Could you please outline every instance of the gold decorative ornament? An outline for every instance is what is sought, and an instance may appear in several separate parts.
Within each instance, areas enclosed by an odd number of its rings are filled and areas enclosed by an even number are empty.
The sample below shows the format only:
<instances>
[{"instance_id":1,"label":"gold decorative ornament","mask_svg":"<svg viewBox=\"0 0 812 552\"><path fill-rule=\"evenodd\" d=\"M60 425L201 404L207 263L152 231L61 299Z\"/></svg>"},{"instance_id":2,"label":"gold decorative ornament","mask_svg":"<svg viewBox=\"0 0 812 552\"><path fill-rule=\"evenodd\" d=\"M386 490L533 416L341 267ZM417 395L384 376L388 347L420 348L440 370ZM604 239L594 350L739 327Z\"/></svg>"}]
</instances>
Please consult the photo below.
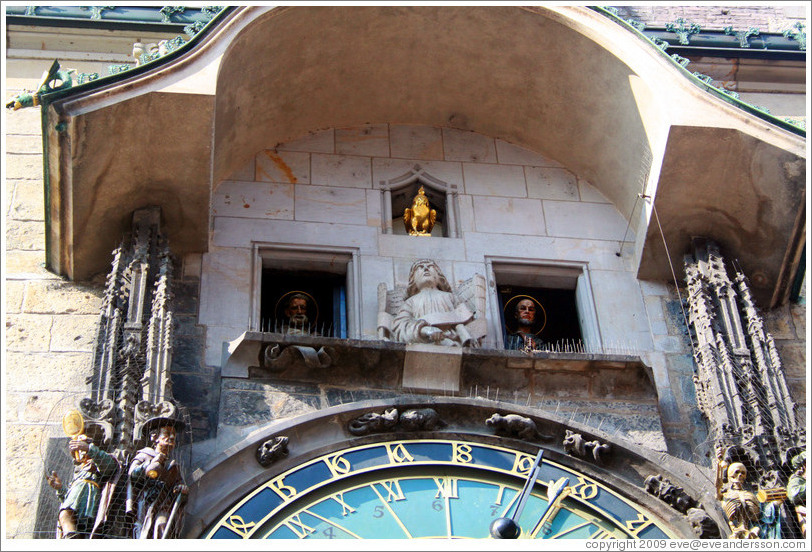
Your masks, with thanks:
<instances>
[{"instance_id":1,"label":"gold decorative ornament","mask_svg":"<svg viewBox=\"0 0 812 552\"><path fill-rule=\"evenodd\" d=\"M409 235L418 236L430 236L431 232L436 220L436 210L430 208L430 205L422 185L413 200L412 206L405 209L403 218L406 229Z\"/></svg>"},{"instance_id":2,"label":"gold decorative ornament","mask_svg":"<svg viewBox=\"0 0 812 552\"><path fill-rule=\"evenodd\" d=\"M64 433L73 440L86 438L84 434L84 420L80 412L76 410L71 410L64 415L62 419L62 425ZM84 452L76 450L78 451L73 451L74 460L81 461L85 456Z\"/></svg>"}]
</instances>

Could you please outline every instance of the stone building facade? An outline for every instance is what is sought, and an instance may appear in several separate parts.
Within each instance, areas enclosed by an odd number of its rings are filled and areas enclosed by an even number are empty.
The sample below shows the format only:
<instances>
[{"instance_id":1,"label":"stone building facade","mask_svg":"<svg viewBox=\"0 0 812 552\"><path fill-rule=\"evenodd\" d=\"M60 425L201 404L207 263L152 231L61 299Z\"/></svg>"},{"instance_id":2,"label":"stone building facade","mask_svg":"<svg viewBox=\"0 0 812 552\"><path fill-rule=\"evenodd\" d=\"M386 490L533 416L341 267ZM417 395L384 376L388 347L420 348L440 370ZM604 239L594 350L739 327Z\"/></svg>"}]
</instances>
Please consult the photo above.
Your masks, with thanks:
<instances>
[{"instance_id":1,"label":"stone building facade","mask_svg":"<svg viewBox=\"0 0 812 552\"><path fill-rule=\"evenodd\" d=\"M678 180L670 163L686 162L684 150L672 161L654 126L642 131L627 120L607 121L597 108L596 125L620 129L630 142L645 144L649 159L619 150L596 152L597 165L626 164L626 169L596 169L592 162L517 130L523 114L504 111L501 127L441 86L437 98L450 113L443 125L419 93L406 111L369 105L369 115L325 112L264 132L260 123L242 133L232 130L248 123L238 109L262 100L246 98L251 84L229 89L225 79L249 71L253 34L287 17L294 30L331 20L323 11L252 13L250 8L220 16L239 30L205 40L236 44L218 65L170 77L176 82L114 101L117 111L90 104L61 112L88 117L71 131L75 150L62 152L50 118L37 106L5 113L6 145L5 347L4 370L6 537L50 537L44 474L63 445L60 416L90 393L98 322L112 250L129 231L132 213L155 199L162 208L162 228L175 255L170 305L175 320L171 370L172 394L188 413L187 475L192 491L186 536L195 537L232 527L233 503L249 500L252 485L288 472L331 449L379 443L369 436L348 441L329 430L396 406L400 413L432 407L449 429L430 428L426 438L457 438L486 447L507 446L530 455L540 446L558 463L603 483L608 472L625 481L611 489L662 521L668 536L689 536L690 524L646 495L642 478L658 473L689 473L680 483L726 534L724 520L703 482L713 466L712 435L697 403L692 333L687 329L685 280L662 277L665 255L645 265L657 239L654 210L632 192L669 194ZM480 348L438 353L380 340L381 292L405 285L414 259L433 258L454 288L482 276L486 333ZM318 337L290 338L263 326L274 310L263 305L263 295L281 291L261 284L283 273L332 275L345 295L343 329L329 328ZM542 353L505 352L504 306L499 291L504 287L562 289L572 294L569 317L578 319L579 334ZM800 420L806 419L806 292L790 293L785 283L759 288L759 305L783 362L784 374ZM431 239L404 235L397 192L412 193L424 185L443 219ZM797 133L750 115L732 115L715 105L720 114L781 135L770 147L792 155L782 185L793 191L805 179L805 146ZM482 20L498 32L564 20L599 25L577 7L574 12L508 11L492 20L464 14L463 26ZM188 214L168 195L151 196L140 184L179 164L181 152L198 156L193 169L178 169L186 183L162 182L163 189L189 191L183 202L204 212ZM264 355L273 345L326 350L332 365L320 369L297 357L279 371ZM534 421L540 434L530 439L493 431L484 418L512 413ZM621 7L619 14L644 19L651 27L681 17L719 22L714 11L697 14L675 6L667 13ZM612 445L617 455L604 470L596 456L584 460L565 432ZM240 469L265 444L282 435L291 448L288 457ZM800 17L798 11L756 8L747 12L779 32ZM184 107L198 115L177 130L150 123L136 129L139 114L152 113L156 121ZM71 180L104 207L69 206L53 185ZM112 156L103 147L106 124L118 125L129 159ZM38 85L27 67L6 80L10 93ZM784 87L781 116L801 118L795 97L806 95ZM772 283L772 258L741 259ZM121 183L137 200L93 189L91 179L103 187ZM702 106L713 126L738 125ZM580 142L562 138L569 147L592 148L599 132ZM236 485L234 493L218 496L214 480ZM800 246L788 244L785 255L796 268ZM388 13L372 13L369 21L386 29ZM665 233L672 247L687 245L680 233ZM697 134L693 139L704 144L732 138ZM395 435L401 445L410 441L402 419ZM644 467L633 474L621 466L629 457ZM150 34L133 34L135 43L172 35ZM79 69L88 73L109 63L103 58ZM7 67L24 67L25 48L15 50L22 57ZM304 90L313 83L303 77L291 85ZM732 243L726 228L711 238ZM550 45L551 60L569 53ZM394 14L416 26L407 9ZM662 217L677 216L656 203ZM617 174L634 183L623 189ZM795 196L780 205L799 207ZM486 99L484 111L501 103ZM554 443L537 436L555 433ZM636 96L648 115L644 94ZM399 85L379 91L394 94Z\"/></svg>"}]
</instances>

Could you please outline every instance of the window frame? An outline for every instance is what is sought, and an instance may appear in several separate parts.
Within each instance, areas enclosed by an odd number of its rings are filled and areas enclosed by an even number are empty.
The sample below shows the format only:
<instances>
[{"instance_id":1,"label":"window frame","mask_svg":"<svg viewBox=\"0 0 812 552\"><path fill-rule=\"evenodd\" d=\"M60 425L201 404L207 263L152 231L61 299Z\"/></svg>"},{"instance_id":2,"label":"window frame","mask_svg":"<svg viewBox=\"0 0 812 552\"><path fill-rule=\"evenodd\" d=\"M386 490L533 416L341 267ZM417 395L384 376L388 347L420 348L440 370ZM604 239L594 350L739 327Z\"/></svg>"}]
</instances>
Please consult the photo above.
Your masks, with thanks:
<instances>
[{"instance_id":1,"label":"window frame","mask_svg":"<svg viewBox=\"0 0 812 552\"><path fill-rule=\"evenodd\" d=\"M251 300L249 322L249 330L259 332L261 319L262 268L270 266L284 270L311 270L345 275L346 287L347 339L360 339L360 303L358 294L359 286L359 248L333 246L293 245L283 245L260 242L252 242L252 265Z\"/></svg>"},{"instance_id":2,"label":"window frame","mask_svg":"<svg viewBox=\"0 0 812 552\"><path fill-rule=\"evenodd\" d=\"M511 285L552 289L570 289L575 291L576 312L585 351L589 354L602 353L604 349L587 262L515 258L492 256L486 256L485 260L488 284L488 294L490 317L489 332L493 337L491 341L495 348L505 349L498 294L498 285Z\"/></svg>"}]
</instances>

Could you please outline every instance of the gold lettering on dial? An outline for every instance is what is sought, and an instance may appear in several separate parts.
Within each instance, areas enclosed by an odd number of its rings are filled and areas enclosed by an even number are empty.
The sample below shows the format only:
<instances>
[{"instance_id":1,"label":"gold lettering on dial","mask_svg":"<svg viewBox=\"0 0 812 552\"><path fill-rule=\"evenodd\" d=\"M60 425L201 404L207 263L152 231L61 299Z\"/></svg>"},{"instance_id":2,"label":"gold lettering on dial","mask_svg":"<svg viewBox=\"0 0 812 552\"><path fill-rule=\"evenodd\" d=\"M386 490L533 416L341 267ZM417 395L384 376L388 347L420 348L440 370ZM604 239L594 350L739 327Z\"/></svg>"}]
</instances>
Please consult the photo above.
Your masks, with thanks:
<instances>
[{"instance_id":1,"label":"gold lettering on dial","mask_svg":"<svg viewBox=\"0 0 812 552\"><path fill-rule=\"evenodd\" d=\"M472 449L468 444L454 443L453 454L453 462L458 463L471 463L473 460L471 453Z\"/></svg>"},{"instance_id":2,"label":"gold lettering on dial","mask_svg":"<svg viewBox=\"0 0 812 552\"><path fill-rule=\"evenodd\" d=\"M452 498L456 499L459 498L458 493L458 478L443 478L433 477L434 481L438 488L435 498Z\"/></svg>"},{"instance_id":3,"label":"gold lettering on dial","mask_svg":"<svg viewBox=\"0 0 812 552\"><path fill-rule=\"evenodd\" d=\"M575 495L584 500L590 500L596 496L598 492L598 486L593 482L588 482L582 477L578 475L578 483L574 486L572 486L572 490Z\"/></svg>"},{"instance_id":4,"label":"gold lettering on dial","mask_svg":"<svg viewBox=\"0 0 812 552\"><path fill-rule=\"evenodd\" d=\"M331 472L332 476L335 477L340 475L344 475L350 472L352 468L350 462L339 454L338 454L324 458L325 463Z\"/></svg>"},{"instance_id":5,"label":"gold lettering on dial","mask_svg":"<svg viewBox=\"0 0 812 552\"><path fill-rule=\"evenodd\" d=\"M627 520L625 523L627 529L636 537L643 529L653 524L652 520L647 518L643 513L637 513L637 519L633 520Z\"/></svg>"},{"instance_id":6,"label":"gold lettering on dial","mask_svg":"<svg viewBox=\"0 0 812 552\"><path fill-rule=\"evenodd\" d=\"M588 537L590 539L602 540L606 540L610 539L614 540L615 538L610 532L604 529L599 529Z\"/></svg>"},{"instance_id":7,"label":"gold lettering on dial","mask_svg":"<svg viewBox=\"0 0 812 552\"><path fill-rule=\"evenodd\" d=\"M255 522L250 522L246 523L242 517L238 515L230 515L227 519L223 526L239 535L241 538L245 539L252 528L256 525Z\"/></svg>"},{"instance_id":8,"label":"gold lettering on dial","mask_svg":"<svg viewBox=\"0 0 812 552\"><path fill-rule=\"evenodd\" d=\"M278 477L266 483L268 487L275 492L287 502L297 495L298 491L294 487L284 484L284 480L283 477Z\"/></svg>"},{"instance_id":9,"label":"gold lettering on dial","mask_svg":"<svg viewBox=\"0 0 812 552\"><path fill-rule=\"evenodd\" d=\"M502 505L502 500L506 486L504 485L499 485L499 488L496 500L495 500L494 504L498 505Z\"/></svg>"},{"instance_id":10,"label":"gold lettering on dial","mask_svg":"<svg viewBox=\"0 0 812 552\"><path fill-rule=\"evenodd\" d=\"M343 498L343 494L344 493L340 492L330 497L341 505L342 509L342 514L345 518L349 513L353 513L357 510L352 507L345 502Z\"/></svg>"},{"instance_id":11,"label":"gold lettering on dial","mask_svg":"<svg viewBox=\"0 0 812 552\"><path fill-rule=\"evenodd\" d=\"M535 459L534 457L529 455L518 453L515 457L513 466L511 471L517 473L521 475L528 475L534 463Z\"/></svg>"},{"instance_id":12,"label":"gold lettering on dial","mask_svg":"<svg viewBox=\"0 0 812 552\"><path fill-rule=\"evenodd\" d=\"M283 523L283 525L287 526L290 530L296 534L299 539L303 539L315 532L315 528L308 526L301 521L299 513L291 516L288 520Z\"/></svg>"},{"instance_id":13,"label":"gold lettering on dial","mask_svg":"<svg viewBox=\"0 0 812 552\"><path fill-rule=\"evenodd\" d=\"M385 500L388 502L404 500L406 498L402 490L398 480L389 480L387 481L380 481L378 482L384 489L387 493Z\"/></svg>"},{"instance_id":14,"label":"gold lettering on dial","mask_svg":"<svg viewBox=\"0 0 812 552\"><path fill-rule=\"evenodd\" d=\"M408 451L403 444L398 444L394 446L387 444L386 448L390 463L398 463L413 462L414 460L413 456Z\"/></svg>"}]
</instances>

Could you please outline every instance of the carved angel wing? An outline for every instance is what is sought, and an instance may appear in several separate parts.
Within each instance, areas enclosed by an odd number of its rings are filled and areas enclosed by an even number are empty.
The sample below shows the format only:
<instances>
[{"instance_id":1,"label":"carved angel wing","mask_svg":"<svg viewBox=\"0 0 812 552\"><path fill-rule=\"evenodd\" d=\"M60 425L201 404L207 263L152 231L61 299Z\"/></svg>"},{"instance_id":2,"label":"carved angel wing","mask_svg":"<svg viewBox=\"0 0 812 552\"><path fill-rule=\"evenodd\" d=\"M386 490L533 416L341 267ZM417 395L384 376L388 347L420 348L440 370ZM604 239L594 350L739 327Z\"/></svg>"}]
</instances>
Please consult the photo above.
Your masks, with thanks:
<instances>
[{"instance_id":1,"label":"carved angel wing","mask_svg":"<svg viewBox=\"0 0 812 552\"><path fill-rule=\"evenodd\" d=\"M477 274L471 278L460 283L454 291L457 301L464 303L474 314L474 319L465 325L473 338L479 339L485 336L487 332L487 327L485 318L486 306L486 289L485 280L483 276Z\"/></svg>"}]
</instances>

